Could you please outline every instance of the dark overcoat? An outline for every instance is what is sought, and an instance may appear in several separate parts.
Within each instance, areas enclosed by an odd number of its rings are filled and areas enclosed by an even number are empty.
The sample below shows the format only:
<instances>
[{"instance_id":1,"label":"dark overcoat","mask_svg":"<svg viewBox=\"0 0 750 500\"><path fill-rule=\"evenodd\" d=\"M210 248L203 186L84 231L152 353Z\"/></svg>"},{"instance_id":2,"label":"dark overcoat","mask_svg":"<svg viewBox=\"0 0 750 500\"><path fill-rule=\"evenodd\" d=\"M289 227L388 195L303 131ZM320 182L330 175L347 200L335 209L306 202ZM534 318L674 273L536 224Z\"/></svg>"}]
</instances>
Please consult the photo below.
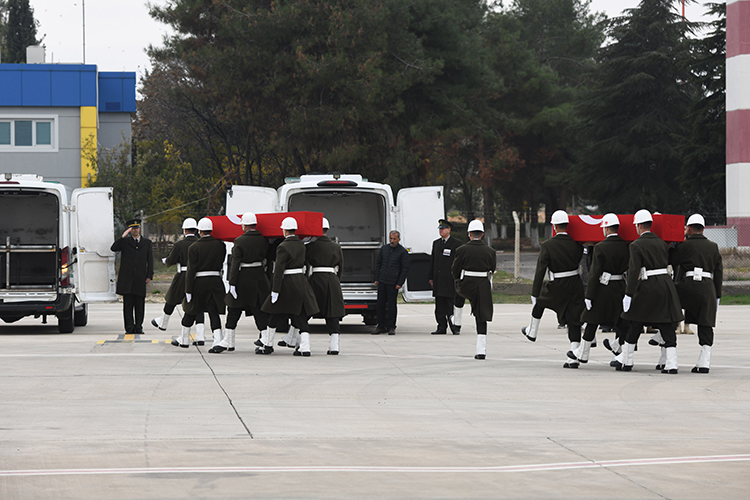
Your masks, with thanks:
<instances>
[{"instance_id":1,"label":"dark overcoat","mask_svg":"<svg viewBox=\"0 0 750 500\"><path fill-rule=\"evenodd\" d=\"M111 245L111 251L121 251L120 266L117 279L116 293L122 295L129 294L146 297L146 279L153 279L153 256L151 240L142 236L136 241L130 234L124 238L120 237Z\"/></svg>"},{"instance_id":2,"label":"dark overcoat","mask_svg":"<svg viewBox=\"0 0 750 500\"><path fill-rule=\"evenodd\" d=\"M429 273L429 279L433 280L432 289L432 295L435 297L454 297L456 293L455 288L455 282L452 275L452 267L455 257L455 252L463 243L455 237L449 236L445 241L441 238L436 239L432 245Z\"/></svg>"},{"instance_id":3,"label":"dark overcoat","mask_svg":"<svg viewBox=\"0 0 750 500\"><path fill-rule=\"evenodd\" d=\"M456 249L456 255L452 267L452 275L455 281L455 286L457 294L469 300L472 307L472 313L479 321L492 321L493 314L492 291L490 278L465 276L461 278L462 271L495 272L497 259L495 251L481 240L472 240Z\"/></svg>"},{"instance_id":4,"label":"dark overcoat","mask_svg":"<svg viewBox=\"0 0 750 500\"><path fill-rule=\"evenodd\" d=\"M188 261L188 248L198 240L198 236L190 234L185 236L184 238L176 242L165 262L167 266L177 265L179 270L174 276L165 297L166 303L176 305L181 303L185 297L185 281L186 271L180 271L179 268L187 267Z\"/></svg>"},{"instance_id":5,"label":"dark overcoat","mask_svg":"<svg viewBox=\"0 0 750 500\"><path fill-rule=\"evenodd\" d=\"M304 268L305 259L305 245L297 236L292 235L285 238L278 246L276 250L276 258L271 290L279 294L278 300L272 304L270 295L265 301L262 307L262 311L271 314L298 315L303 313L310 317L319 311L315 296L306 276L302 274L284 274L284 270Z\"/></svg>"},{"instance_id":6,"label":"dark overcoat","mask_svg":"<svg viewBox=\"0 0 750 500\"><path fill-rule=\"evenodd\" d=\"M629 254L628 245L619 235L613 234L594 246L592 260L589 272L585 296L592 301L592 310L584 310L581 318L584 323L601 324L615 326L622 312L622 300L625 294L626 282L622 280L610 281L606 284L601 283L600 279L603 273L608 273L612 275L622 275L628 270Z\"/></svg>"},{"instance_id":7,"label":"dark overcoat","mask_svg":"<svg viewBox=\"0 0 750 500\"><path fill-rule=\"evenodd\" d=\"M545 277L548 270L553 273L559 273L578 270L583 256L583 246L574 240L566 233L559 233L554 237L542 243L536 267L534 281L532 287L532 296L537 297L537 304L545 308L551 309L562 315L567 309L570 313L570 318L580 318L585 308L584 299L583 282L579 275L566 278L559 278L545 282Z\"/></svg>"},{"instance_id":8,"label":"dark overcoat","mask_svg":"<svg viewBox=\"0 0 750 500\"><path fill-rule=\"evenodd\" d=\"M709 240L701 234L692 234L683 243L678 243L672 251L670 260L678 277L676 287L682 307L685 311L685 323L707 326L715 326L717 309L716 304L717 298L721 298L723 274L723 263L717 244ZM686 277L685 273L700 267L704 272L713 273L713 278L703 278L698 282L692 277Z\"/></svg>"},{"instance_id":9,"label":"dark overcoat","mask_svg":"<svg viewBox=\"0 0 750 500\"><path fill-rule=\"evenodd\" d=\"M256 230L250 230L235 239L232 251L228 284L235 286L237 294L237 300L230 293L226 293L225 302L228 307L247 310L260 307L268 296L270 292L270 283L266 271L270 246L266 237ZM257 267L241 267L242 263L262 262L263 264Z\"/></svg>"},{"instance_id":10,"label":"dark overcoat","mask_svg":"<svg viewBox=\"0 0 750 500\"><path fill-rule=\"evenodd\" d=\"M389 285L403 286L407 278L410 265L410 261L408 252L402 245L398 244L394 247L389 244L385 244L381 248L376 260L375 275L375 281Z\"/></svg>"},{"instance_id":11,"label":"dark overcoat","mask_svg":"<svg viewBox=\"0 0 750 500\"><path fill-rule=\"evenodd\" d=\"M342 249L338 244L326 236L321 236L314 241L306 245L306 262L309 267L326 267L337 268L337 273L323 272L312 273L308 279L312 288L318 305L319 311L316 317L327 318L343 318L346 313L340 281L344 266Z\"/></svg>"},{"instance_id":12,"label":"dark overcoat","mask_svg":"<svg viewBox=\"0 0 750 500\"><path fill-rule=\"evenodd\" d=\"M208 311L208 302L213 301L219 314L224 314L225 308L224 300L225 288L221 276L196 277L196 273L203 271L221 271L226 255L226 247L223 242L210 235L203 236L188 248L188 267L185 280L185 292L192 294L191 302L183 301L183 308L187 314L196 315Z\"/></svg>"},{"instance_id":13,"label":"dark overcoat","mask_svg":"<svg viewBox=\"0 0 750 500\"><path fill-rule=\"evenodd\" d=\"M660 237L651 232L645 232L630 245L630 251L626 290L626 294L632 297L630 309L622 314L622 318L630 321L649 325L671 323L677 323L683 320L683 316L677 292L671 277L667 274L652 276L647 279L640 279L641 268L648 270L666 269L669 263L668 246Z\"/></svg>"}]
</instances>

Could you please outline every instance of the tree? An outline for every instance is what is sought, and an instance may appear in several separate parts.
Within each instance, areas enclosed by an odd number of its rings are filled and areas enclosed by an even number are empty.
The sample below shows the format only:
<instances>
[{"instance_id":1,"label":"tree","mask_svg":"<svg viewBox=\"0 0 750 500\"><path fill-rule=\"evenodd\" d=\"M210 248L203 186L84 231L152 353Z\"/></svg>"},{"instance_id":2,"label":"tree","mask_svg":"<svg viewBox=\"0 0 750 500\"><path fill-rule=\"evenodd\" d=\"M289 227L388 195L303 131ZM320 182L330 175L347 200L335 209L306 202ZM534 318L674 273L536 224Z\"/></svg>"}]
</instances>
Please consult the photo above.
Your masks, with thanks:
<instances>
[{"instance_id":1,"label":"tree","mask_svg":"<svg viewBox=\"0 0 750 500\"><path fill-rule=\"evenodd\" d=\"M32 45L36 45L40 42L36 39L38 22L34 19L33 10L29 4L29 0L6 0L7 18L7 24L4 28L3 48L4 50L2 61L9 63L26 63L26 48Z\"/></svg>"},{"instance_id":2,"label":"tree","mask_svg":"<svg viewBox=\"0 0 750 500\"><path fill-rule=\"evenodd\" d=\"M681 213L685 207L685 199L678 180L682 163L679 138L687 133L685 117L691 102L690 76L688 66L691 56L691 36L696 26L682 19L675 11L671 0L643 0L636 8L627 10L624 16L612 20L607 33L612 42L600 50L598 65L590 77L592 88L579 103L578 109L584 119L580 132L589 142L577 165L576 182L581 192L591 203L598 204L600 211L627 213L646 207L654 211Z\"/></svg>"}]
</instances>

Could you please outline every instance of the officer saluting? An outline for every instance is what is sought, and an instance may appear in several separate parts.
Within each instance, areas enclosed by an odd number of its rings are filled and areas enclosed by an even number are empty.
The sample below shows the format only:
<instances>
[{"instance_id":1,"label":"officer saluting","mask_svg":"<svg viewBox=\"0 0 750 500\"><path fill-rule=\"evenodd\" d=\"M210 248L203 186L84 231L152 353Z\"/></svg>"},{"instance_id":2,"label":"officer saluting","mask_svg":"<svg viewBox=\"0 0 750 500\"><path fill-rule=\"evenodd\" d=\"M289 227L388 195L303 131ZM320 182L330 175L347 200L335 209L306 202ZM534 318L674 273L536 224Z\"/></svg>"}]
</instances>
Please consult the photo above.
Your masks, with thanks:
<instances>
[{"instance_id":1,"label":"officer saluting","mask_svg":"<svg viewBox=\"0 0 750 500\"><path fill-rule=\"evenodd\" d=\"M698 324L698 338L701 349L697 364L692 370L693 373L709 373L711 355L717 311L721 295L723 276L723 262L717 244L707 239L703 234L705 223L704 218L699 214L693 214L687 221L686 230L687 240L677 244L671 254L670 259L676 273L680 278L676 284L676 289L685 313L685 323Z\"/></svg>"},{"instance_id":2,"label":"officer saluting","mask_svg":"<svg viewBox=\"0 0 750 500\"><path fill-rule=\"evenodd\" d=\"M273 344L276 328L283 317L290 317L291 323L300 333L300 343L299 350L295 351L295 355L311 356L310 347L308 317L318 312L318 306L313 292L308 281L304 275L305 249L304 243L295 235L297 228L297 221L292 217L285 217L280 227L284 233L285 239L278 245L270 296L265 301L261 309L269 314L268 327L261 339L263 346L256 348L255 354L270 354L274 351Z\"/></svg>"},{"instance_id":3,"label":"officer saluting","mask_svg":"<svg viewBox=\"0 0 750 500\"><path fill-rule=\"evenodd\" d=\"M470 301L472 308L472 313L475 317L477 336L477 341L475 359L485 359L486 347L487 322L492 321L493 313L492 293L490 278L496 267L496 252L482 241L484 234L483 222L474 220L469 223L468 229L470 241L457 249L452 268L452 275L456 282L456 290L459 297L455 302L460 303L459 308L463 307L466 298Z\"/></svg>"},{"instance_id":4,"label":"officer saluting","mask_svg":"<svg viewBox=\"0 0 750 500\"><path fill-rule=\"evenodd\" d=\"M220 353L226 350L235 351L235 331L239 319L243 311L248 315L252 314L255 319L256 326L260 332L266 331L268 317L266 313L261 310L262 303L271 291L265 268L269 251L269 242L261 233L256 230L257 218L255 214L250 212L243 214L241 222L244 233L235 239L232 251L229 275L229 292L225 297L225 303L228 307L228 311L223 339L209 350L210 353Z\"/></svg>"},{"instance_id":5,"label":"officer saluting","mask_svg":"<svg viewBox=\"0 0 750 500\"><path fill-rule=\"evenodd\" d=\"M452 265L455 258L455 251L462 245L461 241L451 235L452 224L444 219L440 219L438 228L440 237L433 242L430 262L429 281L432 288L432 294L435 299L435 316L437 323L437 329L431 334L446 334L449 326L454 334L460 334L462 320L459 314L464 310L456 307L456 299L455 282L451 273ZM457 323L449 320L452 315Z\"/></svg>"},{"instance_id":6,"label":"officer saluting","mask_svg":"<svg viewBox=\"0 0 750 500\"><path fill-rule=\"evenodd\" d=\"M306 262L310 269L309 283L314 293L319 309L315 317L325 318L327 328L330 334L330 343L327 355L337 355L339 351L340 319L345 316L344 301L340 281L343 271L343 253L340 246L326 235L331 226L327 218L323 218L323 235L310 243L306 245Z\"/></svg>"},{"instance_id":7,"label":"officer saluting","mask_svg":"<svg viewBox=\"0 0 750 500\"><path fill-rule=\"evenodd\" d=\"M126 222L128 229L110 246L113 252L121 251L121 260L117 280L116 293L123 296L123 312L125 332L131 334L139 334L143 333L142 325L145 312L146 285L153 279L153 257L151 240L141 235L141 219L133 219Z\"/></svg>"}]
</instances>

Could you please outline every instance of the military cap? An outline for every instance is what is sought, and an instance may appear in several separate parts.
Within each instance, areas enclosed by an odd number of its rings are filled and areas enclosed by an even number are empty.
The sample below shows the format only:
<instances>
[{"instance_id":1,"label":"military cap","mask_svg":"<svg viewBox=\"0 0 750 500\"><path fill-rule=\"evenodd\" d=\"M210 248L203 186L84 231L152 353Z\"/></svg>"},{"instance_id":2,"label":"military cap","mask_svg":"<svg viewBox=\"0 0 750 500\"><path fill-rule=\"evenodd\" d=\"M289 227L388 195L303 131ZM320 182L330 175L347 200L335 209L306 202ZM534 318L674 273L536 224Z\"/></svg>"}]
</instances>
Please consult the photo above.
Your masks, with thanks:
<instances>
[{"instance_id":1,"label":"military cap","mask_svg":"<svg viewBox=\"0 0 750 500\"><path fill-rule=\"evenodd\" d=\"M452 228L453 227L451 223L448 220L444 219L439 219L438 223L439 223L438 229Z\"/></svg>"}]
</instances>

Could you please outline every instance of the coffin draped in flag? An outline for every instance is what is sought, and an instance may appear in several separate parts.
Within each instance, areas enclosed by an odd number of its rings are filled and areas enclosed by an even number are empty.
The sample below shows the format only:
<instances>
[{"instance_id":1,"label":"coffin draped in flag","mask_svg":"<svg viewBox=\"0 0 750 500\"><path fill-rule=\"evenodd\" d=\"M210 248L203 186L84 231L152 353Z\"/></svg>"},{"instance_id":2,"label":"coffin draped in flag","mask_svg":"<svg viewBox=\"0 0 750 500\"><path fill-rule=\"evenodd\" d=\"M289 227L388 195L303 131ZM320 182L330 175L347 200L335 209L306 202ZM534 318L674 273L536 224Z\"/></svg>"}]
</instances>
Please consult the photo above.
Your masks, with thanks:
<instances>
[{"instance_id":1,"label":"coffin draped in flag","mask_svg":"<svg viewBox=\"0 0 750 500\"><path fill-rule=\"evenodd\" d=\"M603 215L570 215L567 232L574 240L582 243L587 242L598 242L604 239L603 231L600 226ZM684 240L685 217L681 215L653 214L653 222L651 231L667 242L680 242ZM638 238L635 225L633 223L634 214L617 215L620 221L619 232L620 237L626 241L633 241Z\"/></svg>"},{"instance_id":2,"label":"coffin draped in flag","mask_svg":"<svg viewBox=\"0 0 750 500\"><path fill-rule=\"evenodd\" d=\"M301 211L297 212L284 212L260 214L256 214L257 220L256 229L264 236L268 238L283 238L283 232L280 228L282 220L287 217L293 217L297 222L298 228L295 234L301 238L322 236L322 224L323 214L316 212ZM238 215L220 216L213 216L207 217L213 222L213 229L212 236L221 240L231 242L243 233L241 223L242 214Z\"/></svg>"}]
</instances>

